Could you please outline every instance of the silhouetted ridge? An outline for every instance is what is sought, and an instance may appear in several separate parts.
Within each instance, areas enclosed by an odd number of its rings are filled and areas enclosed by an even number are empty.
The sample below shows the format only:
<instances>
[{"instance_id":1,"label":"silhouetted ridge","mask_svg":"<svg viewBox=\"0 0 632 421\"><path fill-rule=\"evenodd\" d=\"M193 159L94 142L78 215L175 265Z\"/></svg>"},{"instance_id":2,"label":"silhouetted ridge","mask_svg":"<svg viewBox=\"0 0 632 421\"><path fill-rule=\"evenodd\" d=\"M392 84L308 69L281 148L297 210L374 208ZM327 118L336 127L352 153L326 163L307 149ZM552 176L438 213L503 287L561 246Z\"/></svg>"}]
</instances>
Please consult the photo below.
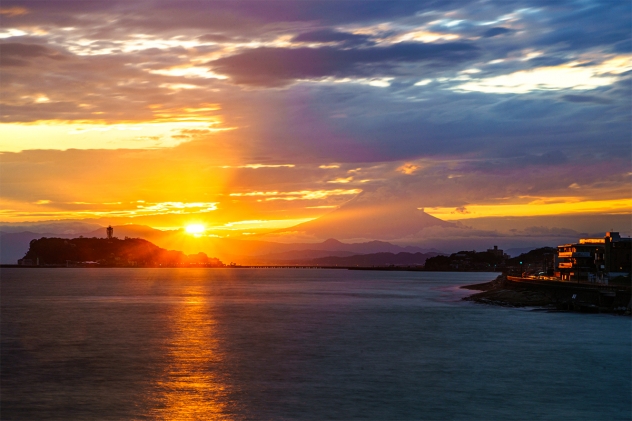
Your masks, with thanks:
<instances>
[{"instance_id":1,"label":"silhouetted ridge","mask_svg":"<svg viewBox=\"0 0 632 421\"><path fill-rule=\"evenodd\" d=\"M471 251L459 251L461 252L451 254L450 256L442 255L428 259L425 264L425 269L431 271L492 271L504 268L505 261L503 255L498 255L488 251L481 252Z\"/></svg>"},{"instance_id":2,"label":"silhouetted ridge","mask_svg":"<svg viewBox=\"0 0 632 421\"><path fill-rule=\"evenodd\" d=\"M107 266L167 266L171 267L191 265L218 266L223 266L222 262L203 253L187 255L180 251L168 250L161 248L146 240L138 238L126 238L122 240L117 238L108 239L98 238L77 238L71 239L43 237L30 242L29 249L23 259L39 265L56 265L72 263L89 263Z\"/></svg>"},{"instance_id":3,"label":"silhouetted ridge","mask_svg":"<svg viewBox=\"0 0 632 421\"><path fill-rule=\"evenodd\" d=\"M447 227L453 226L453 224L434 217L412 206L406 205L394 205L389 203L373 204L361 201L360 196L339 208L316 219L288 228L282 231L292 231L303 232L321 238L338 238L342 239L369 238L384 240L400 239L413 236L426 228L434 226Z\"/></svg>"}]
</instances>

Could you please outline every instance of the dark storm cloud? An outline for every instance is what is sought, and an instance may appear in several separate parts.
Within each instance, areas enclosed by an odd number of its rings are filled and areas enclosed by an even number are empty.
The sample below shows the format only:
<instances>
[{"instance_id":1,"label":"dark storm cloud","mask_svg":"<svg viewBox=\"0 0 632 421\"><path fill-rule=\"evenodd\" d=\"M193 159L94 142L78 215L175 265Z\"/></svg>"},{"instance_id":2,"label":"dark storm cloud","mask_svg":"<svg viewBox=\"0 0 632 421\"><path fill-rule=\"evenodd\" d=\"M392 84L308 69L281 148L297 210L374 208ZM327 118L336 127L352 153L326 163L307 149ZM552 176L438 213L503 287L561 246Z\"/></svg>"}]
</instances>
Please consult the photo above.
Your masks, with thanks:
<instances>
[{"instance_id":1,"label":"dark storm cloud","mask_svg":"<svg viewBox=\"0 0 632 421\"><path fill-rule=\"evenodd\" d=\"M218 73L231 76L236 83L270 86L282 85L296 79L320 78L328 76L345 77L351 76L360 77L383 75L386 70L394 68L398 63L409 63L420 62L448 64L456 64L477 56L478 50L474 45L467 43L424 44L420 43L400 43L391 46L353 49L342 49L333 47L311 48L261 48L249 50L242 53L212 61L208 64Z\"/></svg>"}]
</instances>

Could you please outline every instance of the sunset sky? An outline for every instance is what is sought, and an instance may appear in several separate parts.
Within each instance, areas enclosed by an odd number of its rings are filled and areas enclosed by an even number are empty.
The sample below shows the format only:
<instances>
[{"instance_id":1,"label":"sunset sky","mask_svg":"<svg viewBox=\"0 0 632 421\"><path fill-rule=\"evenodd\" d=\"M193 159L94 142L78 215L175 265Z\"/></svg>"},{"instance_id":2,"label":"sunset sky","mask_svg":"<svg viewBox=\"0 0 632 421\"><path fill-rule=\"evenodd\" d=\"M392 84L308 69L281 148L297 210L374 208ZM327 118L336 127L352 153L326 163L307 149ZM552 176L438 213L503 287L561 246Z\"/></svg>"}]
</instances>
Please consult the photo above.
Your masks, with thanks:
<instances>
[{"instance_id":1,"label":"sunset sky","mask_svg":"<svg viewBox=\"0 0 632 421\"><path fill-rule=\"evenodd\" d=\"M631 83L632 79L631 2L623 1L345 1L4 1L1 7L0 223L87 219L102 224L141 224L159 228L177 228L199 223L211 235L242 235L285 228L316 218L359 196L368 210L375 206L418 209L457 225L461 236L521 232L525 235L616 230L629 234L632 208Z\"/></svg>"}]
</instances>

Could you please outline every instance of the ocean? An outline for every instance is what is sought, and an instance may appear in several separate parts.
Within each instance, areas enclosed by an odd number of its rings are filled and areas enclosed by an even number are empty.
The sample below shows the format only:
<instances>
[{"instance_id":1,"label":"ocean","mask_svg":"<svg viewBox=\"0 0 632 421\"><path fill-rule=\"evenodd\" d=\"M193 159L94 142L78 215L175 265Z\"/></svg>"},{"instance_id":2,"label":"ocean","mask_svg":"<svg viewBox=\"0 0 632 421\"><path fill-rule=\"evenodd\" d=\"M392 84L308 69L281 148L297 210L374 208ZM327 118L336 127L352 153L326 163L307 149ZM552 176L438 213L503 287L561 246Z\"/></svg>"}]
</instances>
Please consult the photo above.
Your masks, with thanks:
<instances>
[{"instance_id":1,"label":"ocean","mask_svg":"<svg viewBox=\"0 0 632 421\"><path fill-rule=\"evenodd\" d=\"M459 300L472 292L457 287L492 280L497 273L394 272L309 269L1 269L1 419L6 420L537 420L630 420L632 416L632 322L629 317L594 314L566 313L488 306Z\"/></svg>"}]
</instances>

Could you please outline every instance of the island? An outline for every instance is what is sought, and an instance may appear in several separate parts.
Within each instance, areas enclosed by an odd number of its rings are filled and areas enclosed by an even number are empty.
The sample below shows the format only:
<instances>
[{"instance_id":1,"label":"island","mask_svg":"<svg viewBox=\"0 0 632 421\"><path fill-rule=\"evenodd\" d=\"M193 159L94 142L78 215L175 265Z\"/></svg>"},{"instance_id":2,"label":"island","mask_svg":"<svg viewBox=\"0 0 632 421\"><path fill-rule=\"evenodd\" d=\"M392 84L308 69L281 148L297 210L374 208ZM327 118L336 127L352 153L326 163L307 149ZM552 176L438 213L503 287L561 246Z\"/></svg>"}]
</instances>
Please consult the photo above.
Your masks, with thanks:
<instances>
[{"instance_id":1,"label":"island","mask_svg":"<svg viewBox=\"0 0 632 421\"><path fill-rule=\"evenodd\" d=\"M72 239L54 238L45 237L31 241L26 255L17 263L21 266L56 267L226 267L219 259L209 257L203 252L187 255L181 251L169 250L164 249L144 239L138 238L127 238L121 239L109 236L108 238L87 238L81 237Z\"/></svg>"}]
</instances>

